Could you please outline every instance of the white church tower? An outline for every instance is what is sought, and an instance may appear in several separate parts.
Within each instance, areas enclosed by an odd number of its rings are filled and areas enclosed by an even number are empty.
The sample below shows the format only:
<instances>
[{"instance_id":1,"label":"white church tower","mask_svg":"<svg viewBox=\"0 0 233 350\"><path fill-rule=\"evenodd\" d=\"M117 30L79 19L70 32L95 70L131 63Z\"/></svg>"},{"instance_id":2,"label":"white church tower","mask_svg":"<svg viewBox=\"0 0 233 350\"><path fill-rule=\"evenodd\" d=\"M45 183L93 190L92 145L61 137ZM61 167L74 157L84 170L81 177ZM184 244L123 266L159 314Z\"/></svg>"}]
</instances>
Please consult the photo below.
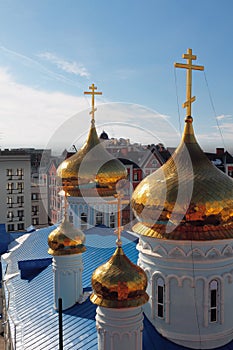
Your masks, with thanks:
<instances>
[{"instance_id":1,"label":"white church tower","mask_svg":"<svg viewBox=\"0 0 233 350\"><path fill-rule=\"evenodd\" d=\"M58 301L60 297L62 300L62 308L65 310L75 305L83 294L82 279L83 264L82 261L82 254L86 249L84 245L85 239L84 233L79 229L74 228L73 224L69 222L66 214L65 217L61 224L49 234L48 241L49 248L48 253L52 255L53 257L52 263L54 275L54 308L58 310Z\"/></svg>"},{"instance_id":2,"label":"white church tower","mask_svg":"<svg viewBox=\"0 0 233 350\"><path fill-rule=\"evenodd\" d=\"M148 301L148 296L146 292L147 282L147 278L145 273L141 268L130 261L124 253L120 237L122 228L118 226L118 234L117 247L112 257L106 263L99 267L93 272L92 281L93 292L90 299L94 304L98 305L96 313L96 324L98 335L98 350L113 350L117 349L126 350L142 350L143 318L142 305ZM119 200L118 202L118 225L120 221Z\"/></svg>"},{"instance_id":3,"label":"white church tower","mask_svg":"<svg viewBox=\"0 0 233 350\"><path fill-rule=\"evenodd\" d=\"M194 349L214 349L230 342L233 337L233 304L232 300L233 292L233 180L215 167L205 155L196 140L193 128L193 119L191 115L191 104L195 99L191 93L191 74L193 69L203 70L202 66L194 66L192 62L196 57L189 48L186 54L182 57L187 59L187 64L175 64L176 67L187 69L187 101L183 104L187 109L183 136L180 144L171 158L158 170L144 179L137 187L132 198L132 207L139 222L133 227L133 231L139 234L140 238L138 246L139 256L138 264L144 269L148 278L148 285L147 292L150 298L144 309L147 316L152 323L163 336L176 343Z\"/></svg>"}]
</instances>

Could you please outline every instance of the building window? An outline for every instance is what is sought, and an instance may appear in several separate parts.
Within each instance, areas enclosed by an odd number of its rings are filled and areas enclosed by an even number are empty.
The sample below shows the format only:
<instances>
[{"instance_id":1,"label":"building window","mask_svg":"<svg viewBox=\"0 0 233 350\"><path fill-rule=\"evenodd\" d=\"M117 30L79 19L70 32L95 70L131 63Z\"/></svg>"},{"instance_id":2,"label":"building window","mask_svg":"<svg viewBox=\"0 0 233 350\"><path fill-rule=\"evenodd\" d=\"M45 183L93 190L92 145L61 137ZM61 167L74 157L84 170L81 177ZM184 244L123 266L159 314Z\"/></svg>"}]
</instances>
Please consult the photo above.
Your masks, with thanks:
<instances>
[{"instance_id":1,"label":"building window","mask_svg":"<svg viewBox=\"0 0 233 350\"><path fill-rule=\"evenodd\" d=\"M133 174L133 179L134 181L138 181L138 172L135 171Z\"/></svg>"},{"instance_id":2,"label":"building window","mask_svg":"<svg viewBox=\"0 0 233 350\"><path fill-rule=\"evenodd\" d=\"M13 174L13 170L11 169L7 169L6 172L8 177L11 178L12 178Z\"/></svg>"},{"instance_id":3,"label":"building window","mask_svg":"<svg viewBox=\"0 0 233 350\"><path fill-rule=\"evenodd\" d=\"M157 167L158 163L159 162L155 159L153 159L151 163L153 167Z\"/></svg>"},{"instance_id":4,"label":"building window","mask_svg":"<svg viewBox=\"0 0 233 350\"><path fill-rule=\"evenodd\" d=\"M115 214L112 212L109 217L109 226L112 228L116 227L115 226Z\"/></svg>"},{"instance_id":5,"label":"building window","mask_svg":"<svg viewBox=\"0 0 233 350\"><path fill-rule=\"evenodd\" d=\"M39 208L37 207L39 206L32 206L32 215L38 215Z\"/></svg>"},{"instance_id":6,"label":"building window","mask_svg":"<svg viewBox=\"0 0 233 350\"><path fill-rule=\"evenodd\" d=\"M103 213L99 212L97 212L96 215L96 225L102 225L103 223Z\"/></svg>"},{"instance_id":7,"label":"building window","mask_svg":"<svg viewBox=\"0 0 233 350\"><path fill-rule=\"evenodd\" d=\"M83 212L81 214L81 229L86 229L87 227L87 214Z\"/></svg>"},{"instance_id":8,"label":"building window","mask_svg":"<svg viewBox=\"0 0 233 350\"><path fill-rule=\"evenodd\" d=\"M8 193L13 193L13 189L14 185L12 182L8 182L7 185L7 189Z\"/></svg>"},{"instance_id":9,"label":"building window","mask_svg":"<svg viewBox=\"0 0 233 350\"><path fill-rule=\"evenodd\" d=\"M157 281L157 300L156 298L157 306L157 316L161 318L164 318L164 301L165 287L164 280L162 278L158 278Z\"/></svg>"},{"instance_id":10,"label":"building window","mask_svg":"<svg viewBox=\"0 0 233 350\"><path fill-rule=\"evenodd\" d=\"M12 207L13 203L13 198L9 196L7 198L7 203L9 207Z\"/></svg>"},{"instance_id":11,"label":"building window","mask_svg":"<svg viewBox=\"0 0 233 350\"><path fill-rule=\"evenodd\" d=\"M31 198L33 200L38 200L39 198L39 194L37 193L32 193Z\"/></svg>"},{"instance_id":12,"label":"building window","mask_svg":"<svg viewBox=\"0 0 233 350\"><path fill-rule=\"evenodd\" d=\"M216 280L212 280L209 285L209 305L210 307L209 312L210 318L210 322L213 323L218 321L218 302L219 296L218 289L219 291L218 281Z\"/></svg>"},{"instance_id":13,"label":"building window","mask_svg":"<svg viewBox=\"0 0 233 350\"><path fill-rule=\"evenodd\" d=\"M8 221L13 221L14 216L13 211L8 211L7 215Z\"/></svg>"},{"instance_id":14,"label":"building window","mask_svg":"<svg viewBox=\"0 0 233 350\"><path fill-rule=\"evenodd\" d=\"M19 206L23 206L24 202L24 197L22 196L17 196L17 203Z\"/></svg>"},{"instance_id":15,"label":"building window","mask_svg":"<svg viewBox=\"0 0 233 350\"><path fill-rule=\"evenodd\" d=\"M23 169L22 168L18 168L17 171L17 176L23 176Z\"/></svg>"},{"instance_id":16,"label":"building window","mask_svg":"<svg viewBox=\"0 0 233 350\"><path fill-rule=\"evenodd\" d=\"M22 221L24 218L24 210L18 210L18 215L19 221Z\"/></svg>"},{"instance_id":17,"label":"building window","mask_svg":"<svg viewBox=\"0 0 233 350\"><path fill-rule=\"evenodd\" d=\"M24 230L24 223L20 223L17 225L17 229L20 230Z\"/></svg>"},{"instance_id":18,"label":"building window","mask_svg":"<svg viewBox=\"0 0 233 350\"><path fill-rule=\"evenodd\" d=\"M37 218L32 218L32 225L39 225L39 219Z\"/></svg>"},{"instance_id":19,"label":"building window","mask_svg":"<svg viewBox=\"0 0 233 350\"><path fill-rule=\"evenodd\" d=\"M23 192L24 184L23 182L19 182L18 181L17 186L18 193L22 193Z\"/></svg>"},{"instance_id":20,"label":"building window","mask_svg":"<svg viewBox=\"0 0 233 350\"><path fill-rule=\"evenodd\" d=\"M8 224L7 227L8 233L10 231L14 231L14 224Z\"/></svg>"}]
</instances>

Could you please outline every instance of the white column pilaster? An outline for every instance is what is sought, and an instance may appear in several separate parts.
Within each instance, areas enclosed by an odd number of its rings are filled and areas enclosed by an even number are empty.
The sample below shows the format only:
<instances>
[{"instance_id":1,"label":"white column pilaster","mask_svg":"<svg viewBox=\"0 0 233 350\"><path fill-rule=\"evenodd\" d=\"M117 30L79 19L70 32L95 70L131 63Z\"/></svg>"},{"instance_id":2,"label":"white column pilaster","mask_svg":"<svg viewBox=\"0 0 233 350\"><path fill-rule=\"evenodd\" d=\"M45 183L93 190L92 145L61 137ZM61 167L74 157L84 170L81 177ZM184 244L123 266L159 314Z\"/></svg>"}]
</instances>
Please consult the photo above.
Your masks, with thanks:
<instances>
[{"instance_id":1,"label":"white column pilaster","mask_svg":"<svg viewBox=\"0 0 233 350\"><path fill-rule=\"evenodd\" d=\"M82 272L83 268L82 257L82 253L78 254L69 255L61 256L54 256L52 261L54 276L54 308L58 310L58 299L62 297L63 310L67 309L75 304L83 293L82 282Z\"/></svg>"},{"instance_id":2,"label":"white column pilaster","mask_svg":"<svg viewBox=\"0 0 233 350\"><path fill-rule=\"evenodd\" d=\"M109 308L97 306L96 325L98 333L98 350L115 350L119 349L124 350L142 350L142 340L143 322L143 318L142 307L137 307L122 309Z\"/></svg>"}]
</instances>

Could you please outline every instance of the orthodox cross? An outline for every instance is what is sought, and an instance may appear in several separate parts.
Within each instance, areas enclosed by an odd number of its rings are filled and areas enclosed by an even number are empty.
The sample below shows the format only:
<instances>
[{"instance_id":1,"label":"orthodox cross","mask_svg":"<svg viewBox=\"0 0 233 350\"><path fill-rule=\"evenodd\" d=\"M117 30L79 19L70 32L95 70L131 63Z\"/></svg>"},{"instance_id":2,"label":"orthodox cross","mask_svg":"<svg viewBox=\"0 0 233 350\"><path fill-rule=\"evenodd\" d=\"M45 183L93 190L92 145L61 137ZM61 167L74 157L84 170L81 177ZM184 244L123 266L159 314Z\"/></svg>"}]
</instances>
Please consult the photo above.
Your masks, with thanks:
<instances>
[{"instance_id":1,"label":"orthodox cross","mask_svg":"<svg viewBox=\"0 0 233 350\"><path fill-rule=\"evenodd\" d=\"M117 239L116 243L118 247L120 247L122 246L121 235L122 230L123 232L123 227L121 225L121 205L122 195L119 193L114 196L117 198L117 230L116 228L115 232L117 235Z\"/></svg>"},{"instance_id":2,"label":"orthodox cross","mask_svg":"<svg viewBox=\"0 0 233 350\"><path fill-rule=\"evenodd\" d=\"M97 95L102 95L102 92L98 92L94 90L97 90L97 88L93 83L89 88L91 91L84 92L84 94L92 95L92 109L90 113L92 116L92 123L94 123L94 114L97 109L96 107L95 109L95 103L94 96Z\"/></svg>"},{"instance_id":3,"label":"orthodox cross","mask_svg":"<svg viewBox=\"0 0 233 350\"><path fill-rule=\"evenodd\" d=\"M69 208L68 198L66 197L71 196L68 193L68 185L67 181L64 181L63 185L63 189L59 192L59 195L64 197L63 200L64 217L66 220L68 217L68 206Z\"/></svg>"},{"instance_id":4,"label":"orthodox cross","mask_svg":"<svg viewBox=\"0 0 233 350\"><path fill-rule=\"evenodd\" d=\"M196 60L197 56L192 54L192 49L188 48L190 49L187 49L187 53L182 55L182 58L187 59L187 63L185 64L180 63L176 63L173 65L177 68L183 68L187 69L186 82L186 100L181 107L186 108L186 116L191 116L191 104L196 100L195 96L192 97L192 70L199 70L203 71L204 70L204 66L193 65L191 60Z\"/></svg>"}]
</instances>

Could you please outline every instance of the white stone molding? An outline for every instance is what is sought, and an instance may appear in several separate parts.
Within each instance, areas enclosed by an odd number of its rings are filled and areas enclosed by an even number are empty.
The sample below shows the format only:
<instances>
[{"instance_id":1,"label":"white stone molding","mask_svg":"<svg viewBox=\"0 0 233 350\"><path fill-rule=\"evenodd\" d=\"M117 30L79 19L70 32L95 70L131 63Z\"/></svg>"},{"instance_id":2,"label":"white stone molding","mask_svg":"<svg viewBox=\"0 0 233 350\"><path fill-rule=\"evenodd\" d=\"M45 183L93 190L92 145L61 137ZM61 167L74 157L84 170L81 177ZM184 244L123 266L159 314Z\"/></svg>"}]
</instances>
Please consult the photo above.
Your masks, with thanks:
<instances>
[{"instance_id":1,"label":"white stone molding","mask_svg":"<svg viewBox=\"0 0 233 350\"><path fill-rule=\"evenodd\" d=\"M158 245L160 246L156 246L153 250L152 249L153 253L156 253L161 256L165 256L168 255L168 251L161 245Z\"/></svg>"},{"instance_id":2,"label":"white stone molding","mask_svg":"<svg viewBox=\"0 0 233 350\"><path fill-rule=\"evenodd\" d=\"M168 253L168 256L173 256L177 257L178 256L185 257L187 256L184 250L179 247L175 246L177 247L172 248Z\"/></svg>"},{"instance_id":3,"label":"white stone molding","mask_svg":"<svg viewBox=\"0 0 233 350\"><path fill-rule=\"evenodd\" d=\"M220 250L214 247L212 248L211 248L207 251L205 255L207 258L210 257L212 258L217 257L222 255Z\"/></svg>"},{"instance_id":4,"label":"white stone molding","mask_svg":"<svg viewBox=\"0 0 233 350\"><path fill-rule=\"evenodd\" d=\"M228 245L224 247L222 251L222 255L229 256L233 255L233 248L229 245Z\"/></svg>"},{"instance_id":5,"label":"white stone molding","mask_svg":"<svg viewBox=\"0 0 233 350\"><path fill-rule=\"evenodd\" d=\"M200 343L201 345L201 349L215 349L231 341L233 337L233 329L227 329L222 332L218 332L217 334L213 332L212 334L201 334L201 336L198 334L194 334L180 333L178 334L174 332L168 330L164 330L162 333L163 336L167 338L180 345L185 346L196 349L200 349Z\"/></svg>"},{"instance_id":6,"label":"white stone molding","mask_svg":"<svg viewBox=\"0 0 233 350\"><path fill-rule=\"evenodd\" d=\"M196 248L194 248L187 253L186 256L188 257L192 256L193 257L200 257L204 258L205 256L205 252L204 254L203 250L200 249L195 247Z\"/></svg>"},{"instance_id":7,"label":"white stone molding","mask_svg":"<svg viewBox=\"0 0 233 350\"><path fill-rule=\"evenodd\" d=\"M225 273L222 275L223 279L228 279L228 283L232 283L233 281L233 271L230 272L226 273Z\"/></svg>"},{"instance_id":8,"label":"white stone molding","mask_svg":"<svg viewBox=\"0 0 233 350\"><path fill-rule=\"evenodd\" d=\"M98 306L96 313L96 325L98 333L98 350L113 350L117 349L126 350L142 350L142 340L143 322L143 318L142 307L137 307L121 309L110 308L102 307Z\"/></svg>"},{"instance_id":9,"label":"white stone molding","mask_svg":"<svg viewBox=\"0 0 233 350\"><path fill-rule=\"evenodd\" d=\"M206 258L211 260L214 258L220 258L224 259L233 256L233 241L231 245L230 243L225 241L216 241L198 242L192 241L192 243L189 241L184 241L180 242L174 241L154 240L147 237L140 237L139 242L136 248L143 254L150 255L156 257L166 257L173 258L177 259L178 257L183 258L195 258L195 260Z\"/></svg>"},{"instance_id":10,"label":"white stone molding","mask_svg":"<svg viewBox=\"0 0 233 350\"><path fill-rule=\"evenodd\" d=\"M72 254L74 255L60 256L54 256L52 263L54 275L54 308L58 310L58 299L62 298L63 311L64 310L72 306L79 300L83 293L82 282L82 275L83 267L82 258L82 254Z\"/></svg>"}]
</instances>

